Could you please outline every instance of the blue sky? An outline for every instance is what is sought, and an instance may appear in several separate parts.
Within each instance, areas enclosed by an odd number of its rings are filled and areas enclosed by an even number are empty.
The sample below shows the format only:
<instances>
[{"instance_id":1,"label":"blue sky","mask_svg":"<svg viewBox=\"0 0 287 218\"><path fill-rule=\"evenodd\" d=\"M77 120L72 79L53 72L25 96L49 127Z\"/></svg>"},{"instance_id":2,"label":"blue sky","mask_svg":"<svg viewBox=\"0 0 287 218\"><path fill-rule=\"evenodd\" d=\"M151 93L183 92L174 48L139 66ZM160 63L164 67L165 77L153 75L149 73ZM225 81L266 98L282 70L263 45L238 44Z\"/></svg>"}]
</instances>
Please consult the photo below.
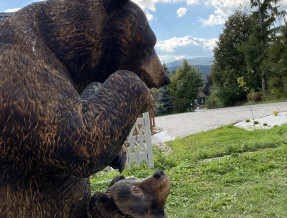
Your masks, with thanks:
<instances>
[{"instance_id":1,"label":"blue sky","mask_svg":"<svg viewBox=\"0 0 287 218\"><path fill-rule=\"evenodd\" d=\"M175 60L199 57L209 57L213 56L213 50L219 35L222 31L225 22L229 15L233 13L240 5L244 10L248 11L250 10L249 5L250 0L132 0L135 2L144 10L149 20L151 26L157 37L157 41L156 50L160 58L163 63L168 63ZM0 12L13 11L17 9L40 0L0 0ZM287 0L281 0L281 8L286 9L287 4Z\"/></svg>"}]
</instances>

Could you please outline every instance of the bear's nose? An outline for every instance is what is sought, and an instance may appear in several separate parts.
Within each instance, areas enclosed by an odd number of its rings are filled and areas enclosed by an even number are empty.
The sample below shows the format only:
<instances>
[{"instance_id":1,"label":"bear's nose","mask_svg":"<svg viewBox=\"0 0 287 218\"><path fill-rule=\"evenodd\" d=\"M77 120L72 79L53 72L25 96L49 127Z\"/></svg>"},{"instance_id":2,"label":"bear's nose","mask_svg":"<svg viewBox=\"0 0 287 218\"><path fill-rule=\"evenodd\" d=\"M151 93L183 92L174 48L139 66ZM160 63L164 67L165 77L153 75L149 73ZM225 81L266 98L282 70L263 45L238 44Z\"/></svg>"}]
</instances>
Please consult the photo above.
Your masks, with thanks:
<instances>
[{"instance_id":1,"label":"bear's nose","mask_svg":"<svg viewBox=\"0 0 287 218\"><path fill-rule=\"evenodd\" d=\"M160 177L165 175L163 171L162 170L158 170L160 171L155 172L153 176L156 178L162 178Z\"/></svg>"},{"instance_id":2,"label":"bear's nose","mask_svg":"<svg viewBox=\"0 0 287 218\"><path fill-rule=\"evenodd\" d=\"M163 80L163 86L166 85L168 85L170 82L170 78L166 75L164 75Z\"/></svg>"}]
</instances>

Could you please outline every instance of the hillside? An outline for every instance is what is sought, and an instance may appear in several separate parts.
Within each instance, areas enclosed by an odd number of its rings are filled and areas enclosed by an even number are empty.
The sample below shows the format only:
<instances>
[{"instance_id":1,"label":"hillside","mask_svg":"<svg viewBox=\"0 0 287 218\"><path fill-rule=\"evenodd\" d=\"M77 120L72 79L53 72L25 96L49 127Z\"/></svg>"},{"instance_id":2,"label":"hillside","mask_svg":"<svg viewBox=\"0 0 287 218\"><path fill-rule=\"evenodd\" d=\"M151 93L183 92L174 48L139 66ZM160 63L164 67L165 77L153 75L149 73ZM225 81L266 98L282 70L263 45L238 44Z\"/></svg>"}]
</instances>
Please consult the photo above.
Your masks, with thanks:
<instances>
[{"instance_id":1,"label":"hillside","mask_svg":"<svg viewBox=\"0 0 287 218\"><path fill-rule=\"evenodd\" d=\"M212 65L191 65L195 68L198 69L202 72L204 80L205 80L207 75L210 74ZM177 68L181 65L173 67L168 68L168 70L171 74L172 73L174 69L176 72Z\"/></svg>"},{"instance_id":2,"label":"hillside","mask_svg":"<svg viewBox=\"0 0 287 218\"><path fill-rule=\"evenodd\" d=\"M211 69L214 57L200 57L200 58L186 59L188 62L190 64L195 68L199 69L203 74L204 81L206 79L206 75L208 75L211 71ZM182 65L183 60L176 60L178 61L171 62L166 64L167 67L169 72L170 72L171 74L174 69L176 71L179 66L183 66Z\"/></svg>"},{"instance_id":3,"label":"hillside","mask_svg":"<svg viewBox=\"0 0 287 218\"><path fill-rule=\"evenodd\" d=\"M185 59L187 60L189 64L194 65L212 65L214 58L212 57L199 57L197 58L189 59ZM181 65L182 65L183 59L181 60L179 60L168 63L166 63L166 65L168 68L173 67L177 67Z\"/></svg>"}]
</instances>

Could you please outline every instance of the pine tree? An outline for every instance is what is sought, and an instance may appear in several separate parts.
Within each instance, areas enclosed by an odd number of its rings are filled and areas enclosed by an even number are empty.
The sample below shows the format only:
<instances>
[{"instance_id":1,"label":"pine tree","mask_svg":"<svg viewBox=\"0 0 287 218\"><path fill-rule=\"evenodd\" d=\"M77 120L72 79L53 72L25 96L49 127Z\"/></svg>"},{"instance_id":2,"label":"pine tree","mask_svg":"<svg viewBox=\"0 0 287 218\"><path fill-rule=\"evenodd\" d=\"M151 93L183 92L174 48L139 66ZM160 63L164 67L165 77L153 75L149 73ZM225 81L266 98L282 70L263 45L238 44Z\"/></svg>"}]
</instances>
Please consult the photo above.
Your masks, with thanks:
<instances>
[{"instance_id":1,"label":"pine tree","mask_svg":"<svg viewBox=\"0 0 287 218\"><path fill-rule=\"evenodd\" d=\"M202 74L199 70L194 68L185 60L184 59L182 67L179 67L176 73L171 76L171 83L169 86L169 90L171 94L173 108L175 112L181 112L192 111L194 110L196 106L194 103L198 97L199 89L203 84L203 78Z\"/></svg>"},{"instance_id":2,"label":"pine tree","mask_svg":"<svg viewBox=\"0 0 287 218\"><path fill-rule=\"evenodd\" d=\"M279 28L274 28L274 23L278 17L284 14L284 12L279 12L279 7L278 3L282 0L251 0L251 7L256 10L251 15L253 22L253 27L252 34L249 39L242 47L242 51L244 51L247 62L248 69L251 73L261 75L261 88L264 95L266 95L266 78L267 70L264 66L264 62L267 57L268 45L274 38Z\"/></svg>"},{"instance_id":3,"label":"pine tree","mask_svg":"<svg viewBox=\"0 0 287 218\"><path fill-rule=\"evenodd\" d=\"M167 87L168 86L165 86L160 89L159 101L159 105L156 109L156 114L159 115L171 114L173 111L173 109L171 99L170 92Z\"/></svg>"},{"instance_id":4,"label":"pine tree","mask_svg":"<svg viewBox=\"0 0 287 218\"><path fill-rule=\"evenodd\" d=\"M245 54L240 50L241 45L249 39L252 26L251 17L242 11L238 10L234 14L229 17L225 24L223 32L220 36L218 41L217 46L214 50L214 62L210 76L211 74L212 81L214 86L213 91L213 98L215 97L222 106L233 106L236 102L244 100L246 94L244 90L238 86L237 79L243 76L246 78L250 78L248 83L249 87L253 85L251 81L257 80L252 78L257 75L248 75L248 72L246 68Z\"/></svg>"}]
</instances>

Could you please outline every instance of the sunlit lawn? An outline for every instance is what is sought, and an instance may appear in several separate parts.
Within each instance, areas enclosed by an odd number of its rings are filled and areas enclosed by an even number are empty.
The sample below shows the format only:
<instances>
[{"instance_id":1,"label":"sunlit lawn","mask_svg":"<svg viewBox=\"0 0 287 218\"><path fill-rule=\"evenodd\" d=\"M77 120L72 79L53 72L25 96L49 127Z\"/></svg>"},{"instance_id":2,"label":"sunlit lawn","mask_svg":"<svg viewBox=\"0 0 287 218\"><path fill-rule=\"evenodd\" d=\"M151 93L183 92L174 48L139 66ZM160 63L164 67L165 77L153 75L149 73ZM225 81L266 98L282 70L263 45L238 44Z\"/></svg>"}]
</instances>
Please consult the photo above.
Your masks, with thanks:
<instances>
[{"instance_id":1,"label":"sunlit lawn","mask_svg":"<svg viewBox=\"0 0 287 218\"><path fill-rule=\"evenodd\" d=\"M152 174L155 170L162 169L169 176L172 182L172 189L166 205L166 212L169 217L287 217L287 125L269 130L259 130L251 132L236 128L230 125L225 127L166 143L172 148L172 153L167 156L161 153L159 149L155 148L155 169L149 169L144 165L140 168L134 167L129 170L125 170L123 176L135 176L139 178L143 178ZM91 177L92 191L105 191L110 181L118 172L114 171Z\"/></svg>"}]
</instances>

